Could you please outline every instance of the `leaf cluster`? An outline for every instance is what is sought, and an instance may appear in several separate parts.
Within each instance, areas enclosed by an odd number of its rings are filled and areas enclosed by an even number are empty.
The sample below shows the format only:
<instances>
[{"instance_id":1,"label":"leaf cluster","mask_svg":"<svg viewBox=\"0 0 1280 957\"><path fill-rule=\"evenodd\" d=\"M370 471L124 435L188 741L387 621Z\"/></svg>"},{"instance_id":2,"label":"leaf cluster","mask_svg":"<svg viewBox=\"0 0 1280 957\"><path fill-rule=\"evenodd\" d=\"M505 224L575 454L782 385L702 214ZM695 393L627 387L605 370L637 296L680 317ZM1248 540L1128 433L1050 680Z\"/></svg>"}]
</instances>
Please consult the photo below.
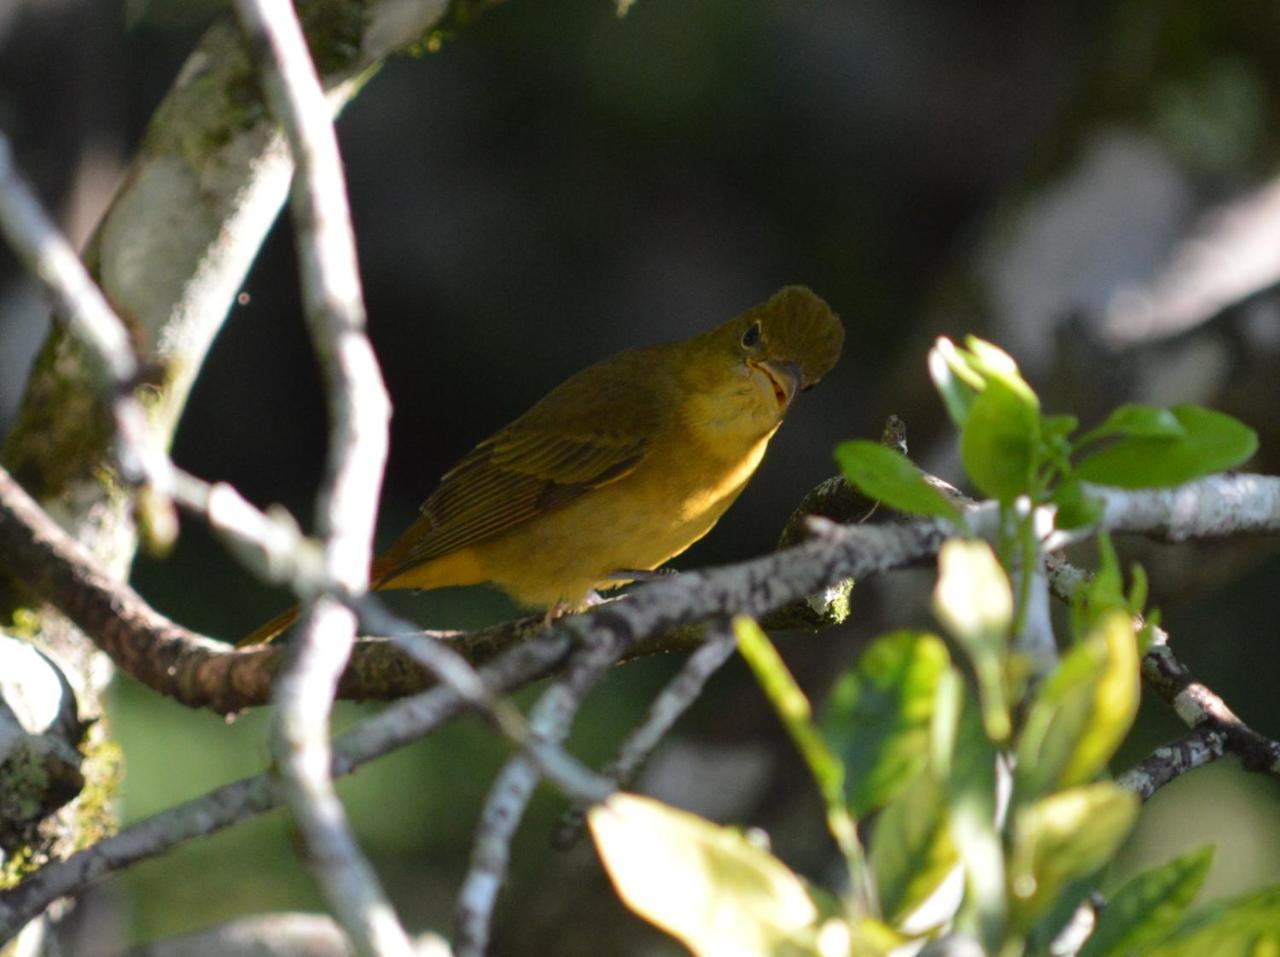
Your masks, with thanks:
<instances>
[{"instance_id":1,"label":"leaf cluster","mask_svg":"<svg viewBox=\"0 0 1280 957\"><path fill-rule=\"evenodd\" d=\"M1009 355L973 338L962 349L942 339L929 356L932 378L957 428L965 471L976 488L999 503L1002 534L996 544L957 535L942 546L932 606L940 632L901 630L876 638L837 683L817 718L764 632L749 618L734 620L739 647L805 761L825 805L828 828L846 864L847 880L832 888L816 888L745 834L635 795L618 795L591 812L590 824L602 859L621 897L632 909L683 941L699 957L719 955L883 956L930 939L1001 957L1048 953L1074 913L1096 895L1102 873L1136 824L1139 798L1108 778L1108 766L1137 715L1147 615L1145 575L1135 567L1127 588L1110 540L1101 535L1098 570L1077 596L1061 656L1047 673L1034 676L1017 640L1026 608L1025 573L1043 557L1033 514L1042 505L1054 505L1058 529L1095 523L1101 514L1087 483L1136 488L1170 486L1242 463L1257 447L1253 431L1224 414L1188 405L1166 410L1129 404L1080 436L1074 416L1046 415ZM1118 889L1079 952L1084 957L1255 953L1280 947L1280 895L1273 890L1189 912L1213 855L1206 847L1139 875ZM963 515L898 450L856 440L839 445L835 453L850 483L893 509L947 519L967 533Z\"/></svg>"}]
</instances>

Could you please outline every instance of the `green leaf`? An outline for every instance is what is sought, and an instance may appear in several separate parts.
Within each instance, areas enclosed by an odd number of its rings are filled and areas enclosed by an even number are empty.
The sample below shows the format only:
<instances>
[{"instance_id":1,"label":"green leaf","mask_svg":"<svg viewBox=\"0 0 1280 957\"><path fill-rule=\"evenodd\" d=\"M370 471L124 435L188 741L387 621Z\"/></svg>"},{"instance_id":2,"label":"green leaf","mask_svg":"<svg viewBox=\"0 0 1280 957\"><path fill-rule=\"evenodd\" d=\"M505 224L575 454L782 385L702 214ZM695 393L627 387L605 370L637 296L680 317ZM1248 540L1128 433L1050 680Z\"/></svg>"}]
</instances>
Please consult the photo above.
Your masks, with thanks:
<instances>
[{"instance_id":1,"label":"green leaf","mask_svg":"<svg viewBox=\"0 0 1280 957\"><path fill-rule=\"evenodd\" d=\"M981 376L969 368L961 353L949 339L940 337L928 354L928 367L931 378L954 424L959 428L963 428L974 400L985 383Z\"/></svg>"},{"instance_id":2,"label":"green leaf","mask_svg":"<svg viewBox=\"0 0 1280 957\"><path fill-rule=\"evenodd\" d=\"M1280 953L1280 885L1273 885L1264 889L1238 898L1216 901L1191 913L1172 935L1146 951L1144 957L1258 957Z\"/></svg>"},{"instance_id":3,"label":"green leaf","mask_svg":"<svg viewBox=\"0 0 1280 957\"><path fill-rule=\"evenodd\" d=\"M955 734L953 750L944 765L952 840L959 853L966 879L965 895L955 921L957 931L980 940L986 954L998 953L1004 937L1006 918L1006 889L1004 852L996 826L996 773L997 749L984 733L980 710L967 695L963 700L959 720L954 722ZM944 680L943 688L954 687L955 681Z\"/></svg>"},{"instance_id":4,"label":"green leaf","mask_svg":"<svg viewBox=\"0 0 1280 957\"><path fill-rule=\"evenodd\" d=\"M1132 621L1126 612L1114 611L1102 617L1085 637L1065 655L1041 688L1029 712L1018 744L1016 777L1018 801L1025 801L1055 789L1069 787L1091 780L1104 768L1132 725L1139 703L1139 655Z\"/></svg>"},{"instance_id":5,"label":"green leaf","mask_svg":"<svg viewBox=\"0 0 1280 957\"><path fill-rule=\"evenodd\" d=\"M828 747L822 735L813 724L810 703L796 683L767 636L755 621L740 614L732 620L740 652L752 670L812 773L825 804L828 828L847 861L855 895L866 887L865 864L854 821L845 803L844 792L845 767Z\"/></svg>"},{"instance_id":6,"label":"green leaf","mask_svg":"<svg viewBox=\"0 0 1280 957\"><path fill-rule=\"evenodd\" d=\"M1044 438L1048 441L1055 441L1066 438L1078 428L1079 422L1077 417L1073 415L1047 415L1042 417L1041 427Z\"/></svg>"},{"instance_id":7,"label":"green leaf","mask_svg":"<svg viewBox=\"0 0 1280 957\"><path fill-rule=\"evenodd\" d=\"M1127 609L1131 615L1141 615L1145 609L1149 590L1149 583L1144 569L1140 564L1134 563L1131 568L1130 580L1131 584L1127 604Z\"/></svg>"},{"instance_id":8,"label":"green leaf","mask_svg":"<svg viewBox=\"0 0 1280 957\"><path fill-rule=\"evenodd\" d=\"M1055 525L1058 529L1067 530L1082 528L1099 520L1102 516L1102 505L1100 500L1086 494L1081 483L1073 478L1059 485L1050 499L1056 508Z\"/></svg>"},{"instance_id":9,"label":"green leaf","mask_svg":"<svg viewBox=\"0 0 1280 957\"><path fill-rule=\"evenodd\" d=\"M929 733L938 682L949 666L949 656L943 642L934 635L912 631L900 631L877 638L865 649L856 666L845 674L833 688L820 724L827 740L842 760L847 773L846 796L855 815L860 817L886 804L922 769L927 760Z\"/></svg>"},{"instance_id":10,"label":"green leaf","mask_svg":"<svg viewBox=\"0 0 1280 957\"><path fill-rule=\"evenodd\" d=\"M1213 858L1213 847L1206 846L1138 875L1130 880L1112 895L1078 957L1122 957L1143 951L1170 931L1194 898L1204 880Z\"/></svg>"},{"instance_id":11,"label":"green leaf","mask_svg":"<svg viewBox=\"0 0 1280 957\"><path fill-rule=\"evenodd\" d=\"M820 915L803 882L777 858L749 842L740 833L644 797L619 792L589 811L588 820L597 850L621 900L633 911L682 941L699 957L729 957L742 954L817 955L817 925Z\"/></svg>"},{"instance_id":12,"label":"green leaf","mask_svg":"<svg viewBox=\"0 0 1280 957\"><path fill-rule=\"evenodd\" d=\"M1103 423L1081 436L1077 444L1081 446L1098 439L1119 435L1153 438L1178 438L1185 435L1185 429L1176 416L1168 409L1134 404L1125 404L1114 410Z\"/></svg>"},{"instance_id":13,"label":"green leaf","mask_svg":"<svg viewBox=\"0 0 1280 957\"><path fill-rule=\"evenodd\" d=\"M1038 463L1039 443L1039 421L1038 404L1033 394L1025 395L1007 385L1002 379L992 378L975 399L961 433L961 455L966 471L976 486L986 495L1005 503L1031 491Z\"/></svg>"},{"instance_id":14,"label":"green leaf","mask_svg":"<svg viewBox=\"0 0 1280 957\"><path fill-rule=\"evenodd\" d=\"M987 734L995 741L1005 741L1011 729L1004 674L1009 632L1013 621L1014 599L1008 578L988 544L978 540L949 539L939 552L939 577L933 598L934 614L971 658L979 685Z\"/></svg>"},{"instance_id":15,"label":"green leaf","mask_svg":"<svg viewBox=\"0 0 1280 957\"><path fill-rule=\"evenodd\" d=\"M1111 782L1099 782L1058 792L1016 811L1013 844L1010 856L1009 882L1015 927L1025 929L1052 904L1061 890L1073 880L1094 873L1110 861L1133 827L1140 807L1137 796Z\"/></svg>"},{"instance_id":16,"label":"green leaf","mask_svg":"<svg viewBox=\"0 0 1280 957\"><path fill-rule=\"evenodd\" d=\"M933 610L940 621L965 649L1003 649L1013 620L1014 606L1012 590L1008 577L986 541L951 538L943 544L939 553L939 579L933 595Z\"/></svg>"},{"instance_id":17,"label":"green leaf","mask_svg":"<svg viewBox=\"0 0 1280 957\"><path fill-rule=\"evenodd\" d=\"M1082 459L1074 470L1077 478L1099 484L1130 488L1169 487L1240 465L1253 455L1257 448L1257 436L1254 431L1231 416L1198 406L1181 405L1170 411L1184 432L1176 436L1124 436L1112 444Z\"/></svg>"},{"instance_id":18,"label":"green leaf","mask_svg":"<svg viewBox=\"0 0 1280 957\"><path fill-rule=\"evenodd\" d=\"M1096 540L1098 551L1098 566L1093 576L1085 580L1075 593L1072 600L1072 635L1078 635L1091 630L1099 620L1110 612L1118 610L1133 614L1138 612L1130 605L1130 597L1126 595L1124 580L1118 556L1110 536L1105 530L1099 530ZM1135 577L1134 588L1141 588L1142 583ZM1145 581L1145 573L1138 572L1139 576Z\"/></svg>"},{"instance_id":19,"label":"green leaf","mask_svg":"<svg viewBox=\"0 0 1280 957\"><path fill-rule=\"evenodd\" d=\"M960 513L937 488L929 484L918 468L904 455L879 443L863 440L843 442L835 448L835 457L848 481L870 497L892 508L913 514L936 516L955 521L960 521Z\"/></svg>"},{"instance_id":20,"label":"green leaf","mask_svg":"<svg viewBox=\"0 0 1280 957\"><path fill-rule=\"evenodd\" d=\"M1038 408L1038 401L1032 389L1022 377L1015 360L1005 351L985 340L971 335L966 337L967 357L968 365L981 376L987 385L996 380L1015 393L1026 402Z\"/></svg>"},{"instance_id":21,"label":"green leaf","mask_svg":"<svg viewBox=\"0 0 1280 957\"><path fill-rule=\"evenodd\" d=\"M1070 415L1047 415L1041 417L1042 452L1047 461L1064 474L1070 470L1070 459L1073 449L1072 443L1067 438L1078 428L1078 418Z\"/></svg>"},{"instance_id":22,"label":"green leaf","mask_svg":"<svg viewBox=\"0 0 1280 957\"><path fill-rule=\"evenodd\" d=\"M907 789L890 803L876 821L869 848L869 862L876 879L882 911L886 919L896 924L909 915L933 893L958 863L958 857L952 841L943 793L934 775L927 770L917 776Z\"/></svg>"}]
</instances>

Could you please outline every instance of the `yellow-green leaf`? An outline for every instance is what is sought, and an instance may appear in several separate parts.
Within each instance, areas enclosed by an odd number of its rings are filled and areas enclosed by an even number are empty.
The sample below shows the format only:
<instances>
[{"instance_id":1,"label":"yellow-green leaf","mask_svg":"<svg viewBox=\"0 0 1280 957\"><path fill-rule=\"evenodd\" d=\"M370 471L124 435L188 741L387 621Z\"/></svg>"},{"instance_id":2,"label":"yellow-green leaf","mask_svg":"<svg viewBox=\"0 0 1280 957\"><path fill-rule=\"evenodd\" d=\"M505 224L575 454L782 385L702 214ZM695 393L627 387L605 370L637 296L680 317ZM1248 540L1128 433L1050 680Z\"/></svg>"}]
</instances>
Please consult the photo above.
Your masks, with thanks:
<instances>
[{"instance_id":1,"label":"yellow-green leaf","mask_svg":"<svg viewBox=\"0 0 1280 957\"><path fill-rule=\"evenodd\" d=\"M1014 611L1013 593L1008 578L988 544L977 540L951 539L944 543L939 555L939 577L933 598L934 614L970 657L979 683L985 729L992 740L1003 741L1008 737L1011 727L1005 685L1004 666Z\"/></svg>"},{"instance_id":2,"label":"yellow-green leaf","mask_svg":"<svg viewBox=\"0 0 1280 957\"><path fill-rule=\"evenodd\" d=\"M1146 951L1143 957L1263 957L1274 957L1280 953L1280 885L1273 885L1262 890L1236 898L1217 901L1198 909L1187 917L1171 936Z\"/></svg>"},{"instance_id":3,"label":"yellow-green leaf","mask_svg":"<svg viewBox=\"0 0 1280 957\"><path fill-rule=\"evenodd\" d=\"M813 722L810 703L786 667L766 634L752 618L739 615L732 620L739 649L770 700L813 775L825 804L828 828L846 859L855 898L866 892L868 879L865 870L865 863L854 820L844 800L844 766L832 752Z\"/></svg>"},{"instance_id":4,"label":"yellow-green leaf","mask_svg":"<svg viewBox=\"0 0 1280 957\"><path fill-rule=\"evenodd\" d=\"M1052 904L1059 892L1071 881L1092 874L1110 861L1133 827L1140 805L1138 797L1111 782L1099 782L1058 792L1016 811L1013 842L1008 875L1015 924L1025 929Z\"/></svg>"},{"instance_id":5,"label":"yellow-green leaf","mask_svg":"<svg viewBox=\"0 0 1280 957\"><path fill-rule=\"evenodd\" d=\"M1029 397L1011 387L1000 378L992 378L974 400L961 432L961 453L965 471L984 494L1005 503L1031 491L1040 451L1040 425L1039 410L1033 394Z\"/></svg>"},{"instance_id":6,"label":"yellow-green leaf","mask_svg":"<svg viewBox=\"0 0 1280 957\"><path fill-rule=\"evenodd\" d=\"M648 798L619 793L589 811L588 820L598 852L621 900L636 913L681 940L699 957L739 957L743 955L818 956L817 936L820 915L803 882L777 858L746 840L740 833Z\"/></svg>"},{"instance_id":7,"label":"yellow-green leaf","mask_svg":"<svg viewBox=\"0 0 1280 957\"><path fill-rule=\"evenodd\" d=\"M1094 930L1079 953L1079 957L1126 957L1130 954L1140 953L1174 927L1202 885L1213 858L1213 847L1205 846L1134 877L1109 898Z\"/></svg>"},{"instance_id":8,"label":"yellow-green leaf","mask_svg":"<svg viewBox=\"0 0 1280 957\"><path fill-rule=\"evenodd\" d=\"M1128 732L1137 713L1140 693L1140 659L1132 621L1124 611L1111 611L1099 619L1087 635L1061 661L1043 685L1029 713L1019 742L1016 778L1020 801L1054 790L1090 781L1103 769Z\"/></svg>"}]
</instances>

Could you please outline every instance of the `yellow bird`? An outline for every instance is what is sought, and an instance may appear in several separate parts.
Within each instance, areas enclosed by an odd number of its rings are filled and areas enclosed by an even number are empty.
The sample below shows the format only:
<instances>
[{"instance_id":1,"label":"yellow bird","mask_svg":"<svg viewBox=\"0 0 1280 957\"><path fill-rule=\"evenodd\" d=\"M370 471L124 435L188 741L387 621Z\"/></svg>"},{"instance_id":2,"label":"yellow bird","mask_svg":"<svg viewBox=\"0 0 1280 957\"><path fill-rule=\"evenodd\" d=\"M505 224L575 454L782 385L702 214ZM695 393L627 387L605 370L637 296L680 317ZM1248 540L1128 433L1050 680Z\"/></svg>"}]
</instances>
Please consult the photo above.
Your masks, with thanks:
<instances>
[{"instance_id":1,"label":"yellow bird","mask_svg":"<svg viewBox=\"0 0 1280 957\"><path fill-rule=\"evenodd\" d=\"M678 342L626 351L602 360L566 380L515 421L483 441L442 478L415 522L371 567L371 589L423 589L491 582L527 606L578 606L597 589L621 585L659 567L704 536L744 489L798 391L810 388L836 363L843 345L843 325L822 299L803 286L789 286L735 319L695 337ZM296 609L274 618L239 643L244 646L269 641L292 623Z\"/></svg>"}]
</instances>

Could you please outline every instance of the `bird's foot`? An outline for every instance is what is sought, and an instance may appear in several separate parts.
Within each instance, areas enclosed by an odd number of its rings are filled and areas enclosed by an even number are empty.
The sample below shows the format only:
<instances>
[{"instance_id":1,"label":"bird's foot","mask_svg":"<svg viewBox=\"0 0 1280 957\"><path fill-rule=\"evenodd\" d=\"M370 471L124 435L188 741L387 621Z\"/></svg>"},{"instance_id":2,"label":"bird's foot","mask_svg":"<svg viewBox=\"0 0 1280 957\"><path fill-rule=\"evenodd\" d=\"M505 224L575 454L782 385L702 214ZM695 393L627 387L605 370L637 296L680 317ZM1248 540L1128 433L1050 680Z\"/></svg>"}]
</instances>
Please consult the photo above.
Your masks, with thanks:
<instances>
[{"instance_id":1,"label":"bird's foot","mask_svg":"<svg viewBox=\"0 0 1280 957\"><path fill-rule=\"evenodd\" d=\"M544 614L543 623L545 627L549 627L559 619L567 615L580 612L604 603L605 599L593 590L589 590L579 602L560 600L548 608Z\"/></svg>"}]
</instances>

